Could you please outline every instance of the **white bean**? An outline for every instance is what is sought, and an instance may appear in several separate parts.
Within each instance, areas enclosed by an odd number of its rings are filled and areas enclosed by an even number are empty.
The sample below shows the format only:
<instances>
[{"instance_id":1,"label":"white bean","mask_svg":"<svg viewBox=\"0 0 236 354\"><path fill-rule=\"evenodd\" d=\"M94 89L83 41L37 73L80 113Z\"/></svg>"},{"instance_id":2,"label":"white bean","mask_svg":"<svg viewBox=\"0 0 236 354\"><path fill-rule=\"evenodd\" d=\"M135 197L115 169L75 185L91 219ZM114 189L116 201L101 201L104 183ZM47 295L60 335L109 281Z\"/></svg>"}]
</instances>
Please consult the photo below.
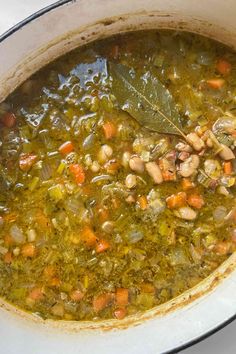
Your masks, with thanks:
<instances>
[{"instance_id":1,"label":"white bean","mask_svg":"<svg viewBox=\"0 0 236 354\"><path fill-rule=\"evenodd\" d=\"M219 156L224 160L231 160L235 158L235 156L232 150L227 146L223 144L219 145L221 146L221 151L220 149Z\"/></svg>"},{"instance_id":2,"label":"white bean","mask_svg":"<svg viewBox=\"0 0 236 354\"><path fill-rule=\"evenodd\" d=\"M135 187L137 183L137 179L135 175L131 174L127 175L125 182L126 187L130 189Z\"/></svg>"},{"instance_id":3,"label":"white bean","mask_svg":"<svg viewBox=\"0 0 236 354\"><path fill-rule=\"evenodd\" d=\"M212 138L207 138L206 145L210 148L214 147L213 146L213 143L211 139Z\"/></svg>"},{"instance_id":4,"label":"white bean","mask_svg":"<svg viewBox=\"0 0 236 354\"><path fill-rule=\"evenodd\" d=\"M141 158L137 156L133 156L129 161L129 165L132 170L139 173L143 173L144 171L144 163L141 159Z\"/></svg>"},{"instance_id":5,"label":"white bean","mask_svg":"<svg viewBox=\"0 0 236 354\"><path fill-rule=\"evenodd\" d=\"M182 207L174 211L174 214L178 217L185 220L193 220L197 217L197 213L191 208L187 206L186 207Z\"/></svg>"},{"instance_id":6,"label":"white bean","mask_svg":"<svg viewBox=\"0 0 236 354\"><path fill-rule=\"evenodd\" d=\"M97 161L93 161L91 167L90 166L91 171L95 173L99 171L100 170L100 166L98 162Z\"/></svg>"},{"instance_id":7,"label":"white bean","mask_svg":"<svg viewBox=\"0 0 236 354\"><path fill-rule=\"evenodd\" d=\"M131 153L127 151L123 153L122 158L122 164L126 169L129 165L129 161L131 157Z\"/></svg>"},{"instance_id":8,"label":"white bean","mask_svg":"<svg viewBox=\"0 0 236 354\"><path fill-rule=\"evenodd\" d=\"M114 223L111 221L105 221L102 225L102 227L101 227L103 231L109 234L113 232L114 227Z\"/></svg>"},{"instance_id":9,"label":"white bean","mask_svg":"<svg viewBox=\"0 0 236 354\"><path fill-rule=\"evenodd\" d=\"M198 155L192 155L182 163L180 165L180 169L179 174L183 177L190 177L195 171L198 167L200 162Z\"/></svg>"},{"instance_id":10,"label":"white bean","mask_svg":"<svg viewBox=\"0 0 236 354\"><path fill-rule=\"evenodd\" d=\"M177 151L181 152L185 151L183 152L187 152L191 153L192 151L192 150L191 146L185 143L181 142L179 142L175 147Z\"/></svg>"},{"instance_id":11,"label":"white bean","mask_svg":"<svg viewBox=\"0 0 236 354\"><path fill-rule=\"evenodd\" d=\"M20 254L20 249L21 248L17 247L13 249L13 252L14 256L19 256Z\"/></svg>"},{"instance_id":12,"label":"white bean","mask_svg":"<svg viewBox=\"0 0 236 354\"><path fill-rule=\"evenodd\" d=\"M109 159L112 155L113 154L113 150L109 145L105 144L106 145L102 145L98 153L98 160L100 163L104 163L109 160Z\"/></svg>"},{"instance_id":13,"label":"white bean","mask_svg":"<svg viewBox=\"0 0 236 354\"><path fill-rule=\"evenodd\" d=\"M159 184L163 182L163 179L160 167L158 166L156 162L147 162L145 166L148 173L152 178L154 182L154 183Z\"/></svg>"},{"instance_id":14,"label":"white bean","mask_svg":"<svg viewBox=\"0 0 236 354\"><path fill-rule=\"evenodd\" d=\"M190 145L197 151L198 151L202 150L205 146L204 141L195 133L189 133L187 136L187 140Z\"/></svg>"}]
</instances>

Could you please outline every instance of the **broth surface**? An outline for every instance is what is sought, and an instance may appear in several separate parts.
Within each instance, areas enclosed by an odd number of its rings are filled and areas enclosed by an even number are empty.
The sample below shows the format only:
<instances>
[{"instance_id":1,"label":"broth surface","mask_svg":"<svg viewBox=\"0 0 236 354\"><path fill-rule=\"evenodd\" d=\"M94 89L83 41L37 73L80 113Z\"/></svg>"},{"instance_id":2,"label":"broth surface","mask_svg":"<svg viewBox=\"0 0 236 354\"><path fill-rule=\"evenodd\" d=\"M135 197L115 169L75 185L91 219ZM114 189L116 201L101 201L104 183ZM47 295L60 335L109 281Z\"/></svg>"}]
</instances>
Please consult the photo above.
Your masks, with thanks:
<instances>
[{"instance_id":1,"label":"broth surface","mask_svg":"<svg viewBox=\"0 0 236 354\"><path fill-rule=\"evenodd\" d=\"M121 319L128 315L149 309L176 297L208 276L236 249L235 171L236 119L236 57L234 52L219 43L193 34L168 31L146 31L117 36L79 48L47 66L30 78L0 105L0 296L22 309L35 313L44 318L72 320L98 320L110 318ZM111 73L111 63L130 69L130 78L151 86L156 78L163 86L156 94L165 97L169 93L182 122L183 134L170 134L149 130L137 122L134 111L140 112L145 109L137 96L129 98L123 82L119 83L122 95L132 107L131 114L127 113L127 105L121 108L113 89L115 77Z\"/></svg>"}]
</instances>

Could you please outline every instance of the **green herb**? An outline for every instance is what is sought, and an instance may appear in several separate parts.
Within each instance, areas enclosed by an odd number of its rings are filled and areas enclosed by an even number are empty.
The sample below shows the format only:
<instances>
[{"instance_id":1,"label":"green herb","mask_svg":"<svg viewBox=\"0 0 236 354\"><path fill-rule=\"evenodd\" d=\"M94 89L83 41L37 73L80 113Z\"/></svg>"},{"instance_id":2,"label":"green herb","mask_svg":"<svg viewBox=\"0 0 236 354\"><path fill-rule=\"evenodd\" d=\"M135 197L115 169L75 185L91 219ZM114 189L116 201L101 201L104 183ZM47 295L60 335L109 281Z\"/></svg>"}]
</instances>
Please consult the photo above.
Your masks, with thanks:
<instances>
[{"instance_id":1,"label":"green herb","mask_svg":"<svg viewBox=\"0 0 236 354\"><path fill-rule=\"evenodd\" d=\"M227 146L231 146L233 144L234 140L232 136L230 135L226 135L228 134L220 133L222 134L217 134L217 140L221 143Z\"/></svg>"},{"instance_id":2,"label":"green herb","mask_svg":"<svg viewBox=\"0 0 236 354\"><path fill-rule=\"evenodd\" d=\"M143 126L149 129L160 133L175 134L185 136L182 130L182 125L181 118L177 110L172 96L168 89L149 71L140 76L139 74L128 67L121 64L110 63L109 67L111 76L113 77L112 88L113 92L116 97L118 102L122 109L126 111Z\"/></svg>"}]
</instances>

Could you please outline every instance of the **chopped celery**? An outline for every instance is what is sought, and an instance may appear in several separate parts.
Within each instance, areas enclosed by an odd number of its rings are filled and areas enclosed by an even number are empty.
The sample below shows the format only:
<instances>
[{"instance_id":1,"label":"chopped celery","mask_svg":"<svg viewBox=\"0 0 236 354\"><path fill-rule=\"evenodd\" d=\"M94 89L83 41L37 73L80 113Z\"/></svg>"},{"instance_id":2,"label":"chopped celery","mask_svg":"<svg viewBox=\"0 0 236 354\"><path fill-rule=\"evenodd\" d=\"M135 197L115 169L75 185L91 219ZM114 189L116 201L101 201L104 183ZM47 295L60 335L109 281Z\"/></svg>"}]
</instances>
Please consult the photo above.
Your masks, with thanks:
<instances>
[{"instance_id":1,"label":"chopped celery","mask_svg":"<svg viewBox=\"0 0 236 354\"><path fill-rule=\"evenodd\" d=\"M62 174L66 166L66 163L62 161L61 161L57 169L57 173Z\"/></svg>"},{"instance_id":2,"label":"chopped celery","mask_svg":"<svg viewBox=\"0 0 236 354\"><path fill-rule=\"evenodd\" d=\"M85 275L83 281L83 282L85 289L87 289L89 285L89 279L88 275Z\"/></svg>"},{"instance_id":3,"label":"chopped celery","mask_svg":"<svg viewBox=\"0 0 236 354\"><path fill-rule=\"evenodd\" d=\"M64 198L65 192L65 191L62 185L60 184L56 184L58 185L55 185L49 188L48 191L50 198L57 202L58 201L62 200Z\"/></svg>"},{"instance_id":4,"label":"chopped celery","mask_svg":"<svg viewBox=\"0 0 236 354\"><path fill-rule=\"evenodd\" d=\"M39 182L39 177L36 176L34 177L33 178L29 184L28 187L31 192L36 188Z\"/></svg>"}]
</instances>

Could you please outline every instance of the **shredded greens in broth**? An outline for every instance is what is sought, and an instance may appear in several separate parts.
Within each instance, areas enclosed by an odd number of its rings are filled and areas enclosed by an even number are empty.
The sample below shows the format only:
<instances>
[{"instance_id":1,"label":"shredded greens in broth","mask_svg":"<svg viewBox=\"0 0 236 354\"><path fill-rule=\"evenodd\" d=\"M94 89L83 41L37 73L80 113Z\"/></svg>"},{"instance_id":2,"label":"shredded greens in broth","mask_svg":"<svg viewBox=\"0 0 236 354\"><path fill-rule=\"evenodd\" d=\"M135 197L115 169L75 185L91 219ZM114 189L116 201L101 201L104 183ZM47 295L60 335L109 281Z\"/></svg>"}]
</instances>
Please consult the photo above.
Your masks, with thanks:
<instances>
[{"instance_id":1,"label":"shredded greens in broth","mask_svg":"<svg viewBox=\"0 0 236 354\"><path fill-rule=\"evenodd\" d=\"M170 31L145 31L117 36L79 48L45 67L25 82L0 105L0 296L20 308L46 318L73 320L100 320L110 318L122 319L127 316L146 310L172 299L203 280L234 252L236 247L235 160L236 134L236 55L229 48L201 36Z\"/></svg>"}]
</instances>

